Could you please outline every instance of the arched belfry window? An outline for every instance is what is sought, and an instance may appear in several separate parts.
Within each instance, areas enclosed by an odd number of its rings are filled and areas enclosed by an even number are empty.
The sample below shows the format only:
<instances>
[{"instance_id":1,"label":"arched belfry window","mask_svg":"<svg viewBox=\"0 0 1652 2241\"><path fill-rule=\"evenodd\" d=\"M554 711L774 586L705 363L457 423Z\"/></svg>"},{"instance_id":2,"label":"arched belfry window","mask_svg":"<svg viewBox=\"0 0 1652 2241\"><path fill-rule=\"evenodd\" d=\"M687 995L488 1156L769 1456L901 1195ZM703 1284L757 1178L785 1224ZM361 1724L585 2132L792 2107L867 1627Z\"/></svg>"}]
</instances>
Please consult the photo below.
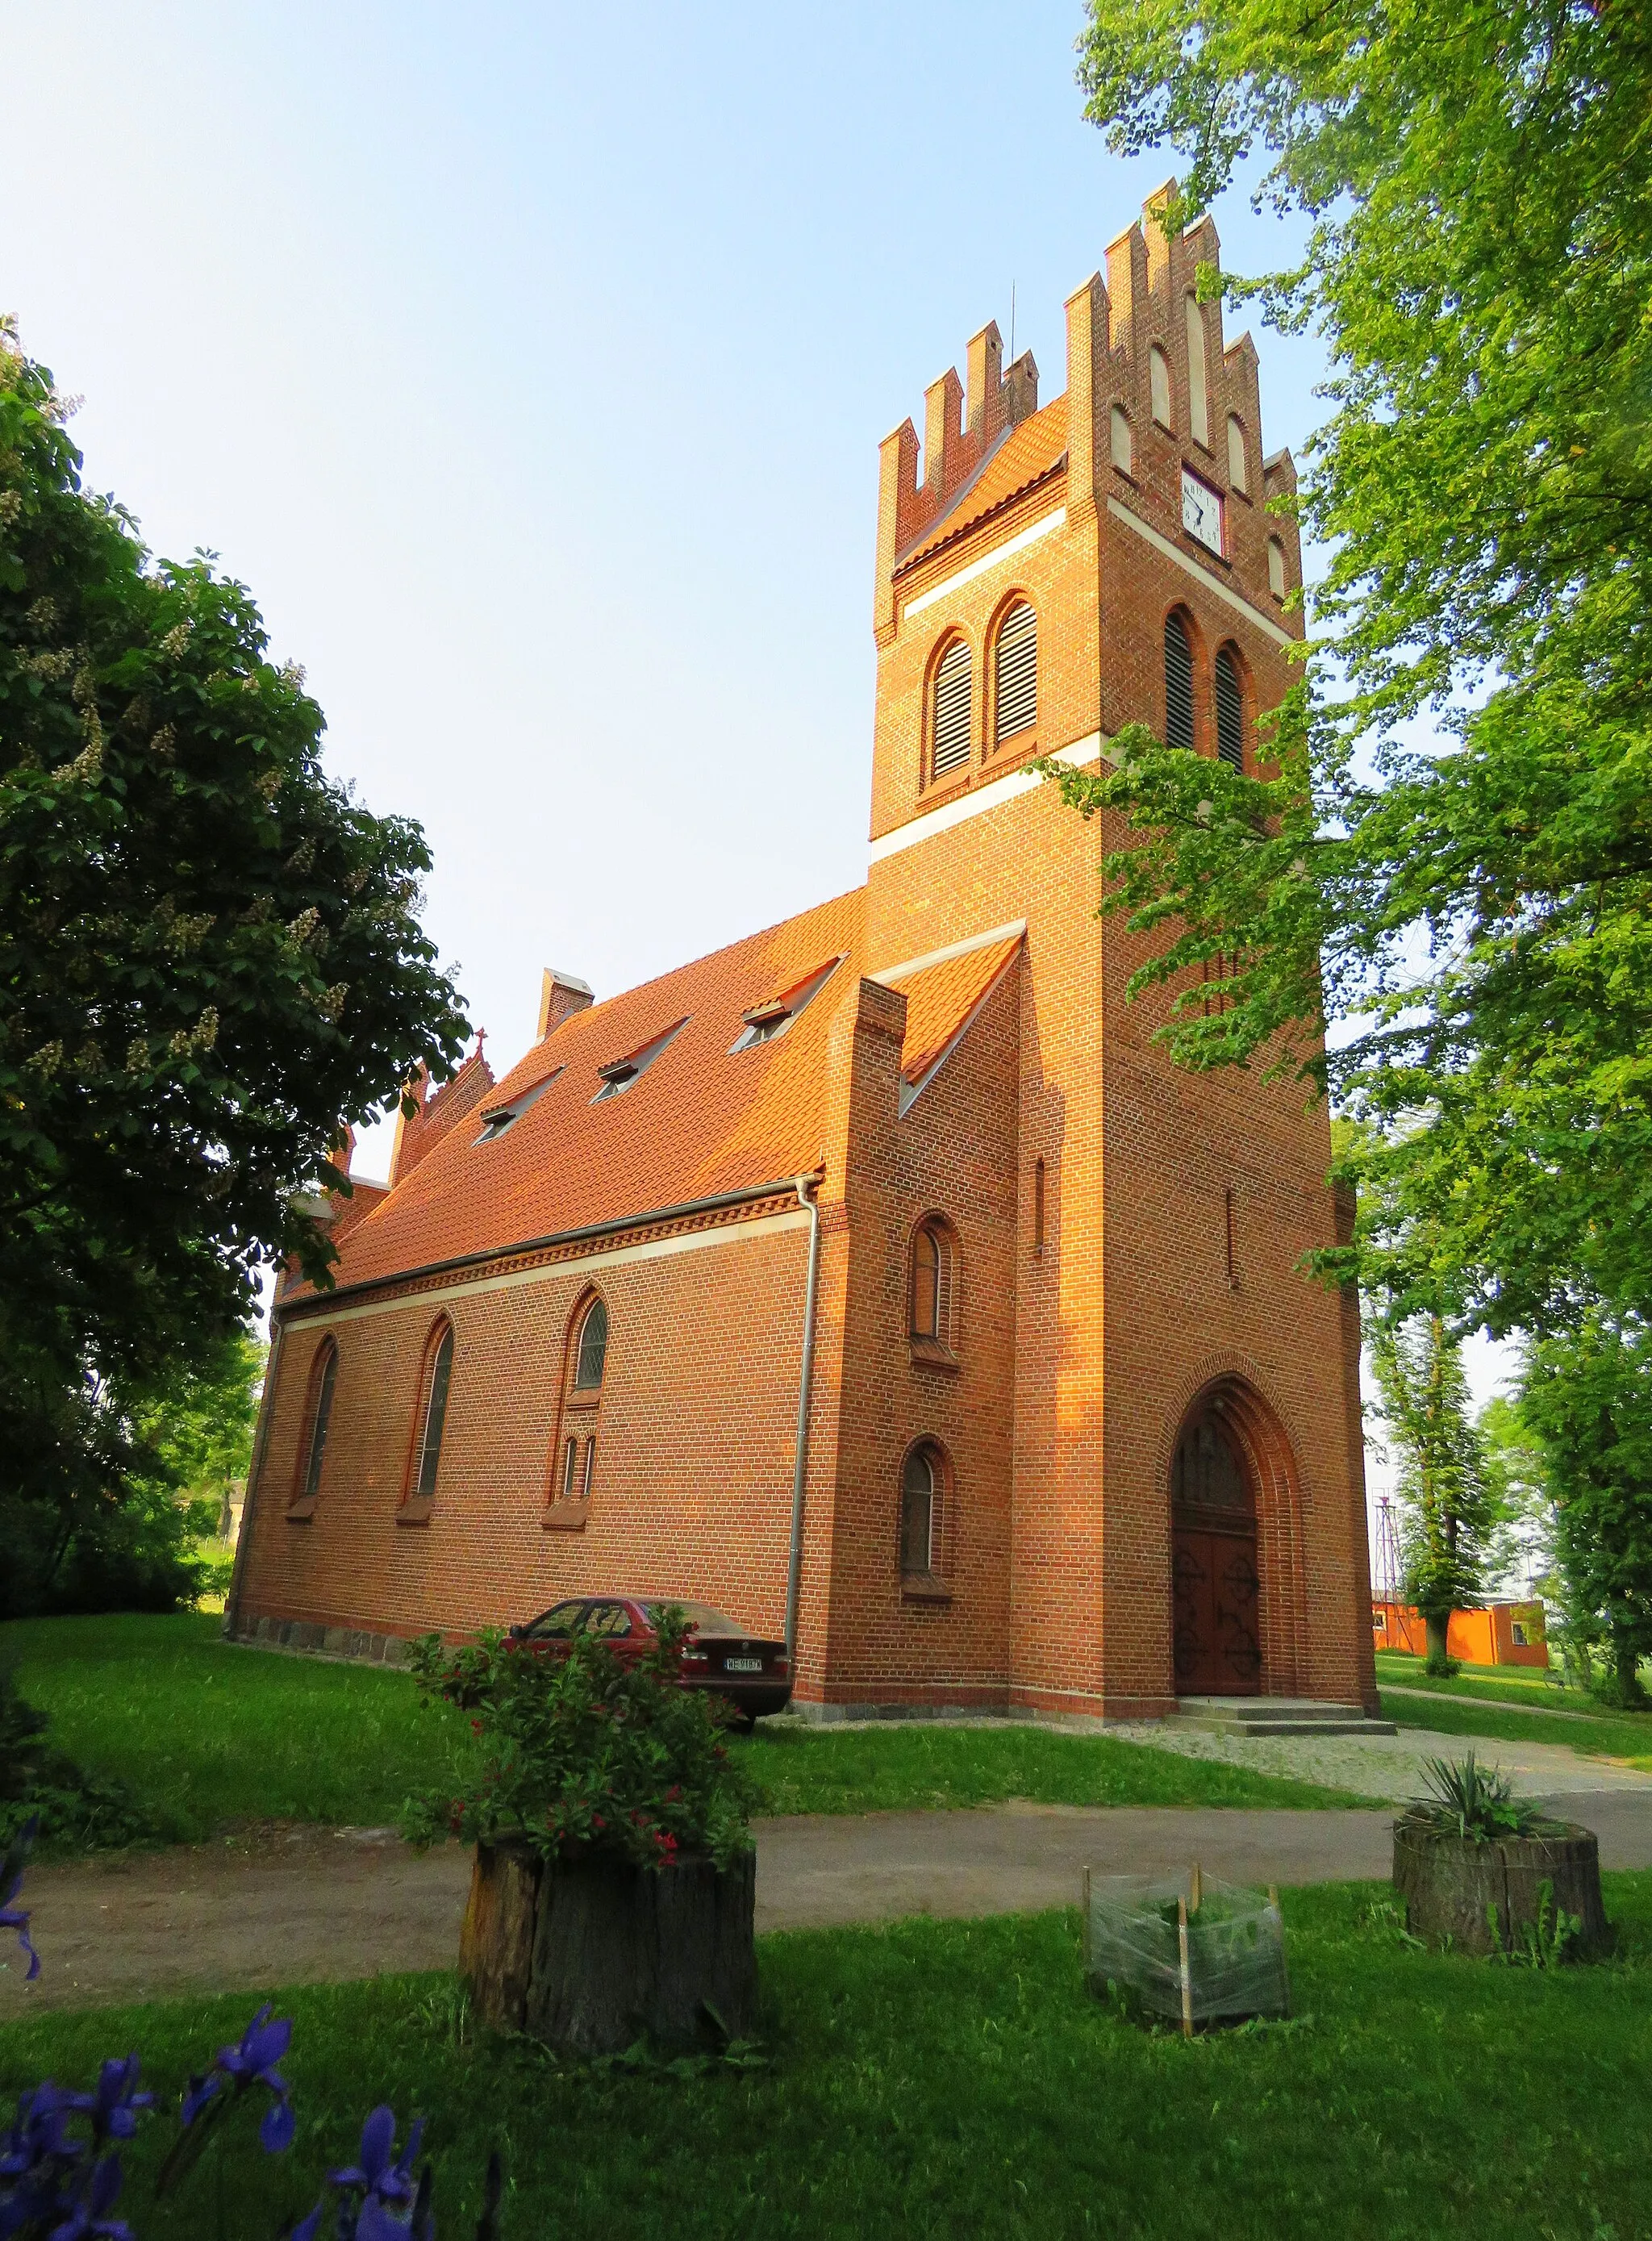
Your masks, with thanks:
<instances>
[{"instance_id":1,"label":"arched belfry window","mask_svg":"<svg viewBox=\"0 0 1652 2241\"><path fill-rule=\"evenodd\" d=\"M1165 745L1172 748L1193 749L1194 739L1192 651L1185 622L1180 614L1173 612L1167 618L1164 628L1164 657L1166 712Z\"/></svg>"},{"instance_id":2,"label":"arched belfry window","mask_svg":"<svg viewBox=\"0 0 1652 2241\"><path fill-rule=\"evenodd\" d=\"M994 725L995 741L1000 745L1034 726L1037 718L1037 619L1032 605L1023 599L1011 607L1003 620L995 642Z\"/></svg>"},{"instance_id":3,"label":"arched belfry window","mask_svg":"<svg viewBox=\"0 0 1652 2241\"><path fill-rule=\"evenodd\" d=\"M420 1389L420 1403L408 1497L422 1504L431 1501L437 1489L449 1401L454 1355L454 1335L451 1324L444 1320L434 1328L427 1345Z\"/></svg>"},{"instance_id":4,"label":"arched belfry window","mask_svg":"<svg viewBox=\"0 0 1652 2241\"><path fill-rule=\"evenodd\" d=\"M1242 772L1244 765L1243 736L1243 699L1239 671L1233 653L1226 646L1218 651L1214 665L1214 692L1218 754L1224 762Z\"/></svg>"},{"instance_id":5,"label":"arched belfry window","mask_svg":"<svg viewBox=\"0 0 1652 2241\"><path fill-rule=\"evenodd\" d=\"M324 1340L312 1364L298 1460L299 1467L291 1506L303 1515L309 1514L320 1490L336 1391L339 1350L331 1337Z\"/></svg>"},{"instance_id":6,"label":"arched belfry window","mask_svg":"<svg viewBox=\"0 0 1652 2241\"><path fill-rule=\"evenodd\" d=\"M956 639L947 648L934 672L933 692L931 772L936 777L969 763L972 742L972 653L967 642Z\"/></svg>"},{"instance_id":7,"label":"arched belfry window","mask_svg":"<svg viewBox=\"0 0 1652 2241\"><path fill-rule=\"evenodd\" d=\"M599 1389L604 1379L608 1335L608 1313L605 1302L598 1297L592 1301L580 1327L576 1357L574 1389L584 1394Z\"/></svg>"},{"instance_id":8,"label":"arched belfry window","mask_svg":"<svg viewBox=\"0 0 1652 2241\"><path fill-rule=\"evenodd\" d=\"M910 1334L913 1341L952 1353L953 1344L953 1323L957 1282L957 1254L955 1241L949 1227L940 1219L929 1219L920 1224L913 1237L910 1305Z\"/></svg>"}]
</instances>

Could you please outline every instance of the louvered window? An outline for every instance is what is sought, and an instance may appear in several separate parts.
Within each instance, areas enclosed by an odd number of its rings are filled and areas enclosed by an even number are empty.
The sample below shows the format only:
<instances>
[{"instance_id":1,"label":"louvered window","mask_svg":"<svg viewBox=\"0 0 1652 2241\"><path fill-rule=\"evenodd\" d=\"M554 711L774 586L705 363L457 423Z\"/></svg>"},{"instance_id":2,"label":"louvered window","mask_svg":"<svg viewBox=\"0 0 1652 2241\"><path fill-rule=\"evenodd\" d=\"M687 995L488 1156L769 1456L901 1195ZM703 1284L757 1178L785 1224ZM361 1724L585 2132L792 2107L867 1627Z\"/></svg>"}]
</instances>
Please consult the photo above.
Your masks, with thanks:
<instances>
[{"instance_id":1,"label":"louvered window","mask_svg":"<svg viewBox=\"0 0 1652 2241\"><path fill-rule=\"evenodd\" d=\"M1020 601L1007 614L997 640L995 684L995 739L1000 743L1034 726L1037 713L1037 624L1033 608Z\"/></svg>"},{"instance_id":2,"label":"louvered window","mask_svg":"<svg viewBox=\"0 0 1652 2241\"><path fill-rule=\"evenodd\" d=\"M1243 718L1241 690L1235 662L1226 647L1218 652L1214 667L1218 753L1221 759L1239 771L1243 769Z\"/></svg>"},{"instance_id":3,"label":"louvered window","mask_svg":"<svg viewBox=\"0 0 1652 2241\"><path fill-rule=\"evenodd\" d=\"M1186 628L1180 616L1173 613L1166 620L1164 637L1166 706L1166 746L1174 748L1191 749L1194 745L1192 655Z\"/></svg>"},{"instance_id":4,"label":"louvered window","mask_svg":"<svg viewBox=\"0 0 1652 2241\"><path fill-rule=\"evenodd\" d=\"M936 672L933 692L932 774L938 776L968 762L971 751L972 706L972 656L967 644L959 639L949 647Z\"/></svg>"}]
</instances>

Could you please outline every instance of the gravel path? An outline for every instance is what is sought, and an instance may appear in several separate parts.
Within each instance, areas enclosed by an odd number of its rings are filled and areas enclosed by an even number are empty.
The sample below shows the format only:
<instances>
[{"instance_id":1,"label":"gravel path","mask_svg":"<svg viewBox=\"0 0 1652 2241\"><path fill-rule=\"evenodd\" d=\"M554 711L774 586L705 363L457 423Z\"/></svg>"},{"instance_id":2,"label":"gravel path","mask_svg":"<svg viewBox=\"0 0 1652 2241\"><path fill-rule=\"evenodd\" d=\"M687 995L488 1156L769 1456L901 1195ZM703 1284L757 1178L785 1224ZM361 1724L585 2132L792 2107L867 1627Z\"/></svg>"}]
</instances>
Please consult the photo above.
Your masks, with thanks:
<instances>
[{"instance_id":1,"label":"gravel path","mask_svg":"<svg viewBox=\"0 0 1652 2241\"><path fill-rule=\"evenodd\" d=\"M1393 1736L1250 1737L1199 1729L1189 1721L1124 1723L1108 1729L1107 1734L1153 1747L1352 1791L1361 1796L1404 1803L1422 1789L1421 1762L1428 1757L1461 1758L1471 1746L1482 1763L1502 1767L1522 1794L1549 1796L1623 1790L1652 1796L1652 1775L1613 1760L1582 1756L1562 1743L1532 1743L1441 1733L1420 1728L1403 1728Z\"/></svg>"}]
</instances>

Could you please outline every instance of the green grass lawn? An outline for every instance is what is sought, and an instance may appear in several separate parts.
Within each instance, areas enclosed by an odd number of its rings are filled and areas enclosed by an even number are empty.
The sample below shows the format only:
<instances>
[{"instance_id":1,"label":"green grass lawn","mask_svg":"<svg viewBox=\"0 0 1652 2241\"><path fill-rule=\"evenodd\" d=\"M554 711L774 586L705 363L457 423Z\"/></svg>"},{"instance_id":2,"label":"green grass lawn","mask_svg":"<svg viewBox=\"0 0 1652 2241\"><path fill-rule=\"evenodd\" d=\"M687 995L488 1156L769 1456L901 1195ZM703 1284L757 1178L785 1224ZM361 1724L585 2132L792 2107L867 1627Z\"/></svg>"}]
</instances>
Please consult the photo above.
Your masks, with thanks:
<instances>
[{"instance_id":1,"label":"green grass lawn","mask_svg":"<svg viewBox=\"0 0 1652 2241\"><path fill-rule=\"evenodd\" d=\"M1443 1681L1428 1676L1423 1659L1400 1652L1379 1652L1374 1659L1378 1681L1463 1697L1515 1702L1537 1709L1598 1716L1602 1708L1588 1692L1547 1680L1540 1669L1462 1665L1457 1676Z\"/></svg>"},{"instance_id":2,"label":"green grass lawn","mask_svg":"<svg viewBox=\"0 0 1652 2241\"><path fill-rule=\"evenodd\" d=\"M287 2061L300 2121L296 2147L280 2161L232 2142L228 2196L243 2211L217 2227L210 2172L160 2219L148 2199L165 2126L154 2121L125 2155L124 2211L140 2237L267 2234L311 2204L322 2167L352 2160L359 2118L378 2100L429 2116L438 2227L450 2238L468 2233L488 2149L499 2145L506 2163L505 2240L726 2241L726 2237L1078 2237L1370 2241L1483 2233L1514 2241L1623 2241L1652 2231L1652 2163L1645 2150L1645 2081L1652 2063L1652 1876L1607 1877L1609 1910L1630 1932L1630 1961L1547 1976L1409 1950L1372 1911L1380 1886L1327 1886L1284 1895L1296 2017L1291 2024L1182 2040L1128 2023L1084 1990L1073 1913L786 1935L760 1943L766 2070L683 2078L560 2070L524 2042L503 2042L464 2024L451 1977L392 1978L282 1995L297 2028ZM87 2015L45 2015L0 2030L0 2097L44 2074L84 2087L104 2053L139 2047L150 2083L171 2097L211 2048L238 2032L254 2003L244 1997Z\"/></svg>"},{"instance_id":3,"label":"green grass lawn","mask_svg":"<svg viewBox=\"0 0 1652 2241\"><path fill-rule=\"evenodd\" d=\"M1560 1743L1594 1757L1628 1759L1637 1766L1652 1766L1652 1712L1607 1712L1579 1689L1532 1689L1532 1709L1508 1709L1483 1700L1496 1694L1500 1685L1488 1685L1484 1667L1449 1681L1430 1681L1421 1669L1421 1658L1380 1657L1375 1665L1384 1716L1402 1728L1435 1728L1445 1735L1481 1735L1503 1743ZM1396 1681L1423 1694L1401 1697L1382 1681ZM1581 1719L1555 1719L1555 1709L1581 1713Z\"/></svg>"},{"instance_id":4,"label":"green grass lawn","mask_svg":"<svg viewBox=\"0 0 1652 2241\"><path fill-rule=\"evenodd\" d=\"M155 1814L162 1834L181 1841L203 1839L232 1824L275 1819L378 1826L392 1822L410 1791L457 1779L470 1760L470 1730L458 1714L422 1704L405 1674L226 1646L213 1617L129 1616L16 1622L0 1628L0 1656L15 1659L23 1695L51 1716L53 1740L90 1769L119 1776ZM1017 1726L963 1729L903 1725L851 1731L764 1730L743 1745L771 1813L853 1813L887 1808L970 1805L1017 1796L1070 1804L1331 1805L1352 1803L1345 1795L1110 1739Z\"/></svg>"}]
</instances>

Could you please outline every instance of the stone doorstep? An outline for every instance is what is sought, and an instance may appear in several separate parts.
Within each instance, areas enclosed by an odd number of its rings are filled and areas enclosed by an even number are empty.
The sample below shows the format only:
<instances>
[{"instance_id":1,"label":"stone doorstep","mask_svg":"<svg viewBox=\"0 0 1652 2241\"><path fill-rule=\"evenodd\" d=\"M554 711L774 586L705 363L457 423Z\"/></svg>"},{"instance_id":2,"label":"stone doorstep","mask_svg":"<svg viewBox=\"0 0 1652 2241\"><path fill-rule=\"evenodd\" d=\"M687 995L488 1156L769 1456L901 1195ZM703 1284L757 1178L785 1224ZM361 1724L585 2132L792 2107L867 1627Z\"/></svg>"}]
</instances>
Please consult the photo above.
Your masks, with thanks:
<instances>
[{"instance_id":1,"label":"stone doorstep","mask_svg":"<svg viewBox=\"0 0 1652 2241\"><path fill-rule=\"evenodd\" d=\"M1392 1736L1398 1733L1396 1723L1366 1716L1360 1705L1301 1699L1254 1697L1190 1697L1180 1700L1179 1718L1207 1731L1262 1736Z\"/></svg>"}]
</instances>

